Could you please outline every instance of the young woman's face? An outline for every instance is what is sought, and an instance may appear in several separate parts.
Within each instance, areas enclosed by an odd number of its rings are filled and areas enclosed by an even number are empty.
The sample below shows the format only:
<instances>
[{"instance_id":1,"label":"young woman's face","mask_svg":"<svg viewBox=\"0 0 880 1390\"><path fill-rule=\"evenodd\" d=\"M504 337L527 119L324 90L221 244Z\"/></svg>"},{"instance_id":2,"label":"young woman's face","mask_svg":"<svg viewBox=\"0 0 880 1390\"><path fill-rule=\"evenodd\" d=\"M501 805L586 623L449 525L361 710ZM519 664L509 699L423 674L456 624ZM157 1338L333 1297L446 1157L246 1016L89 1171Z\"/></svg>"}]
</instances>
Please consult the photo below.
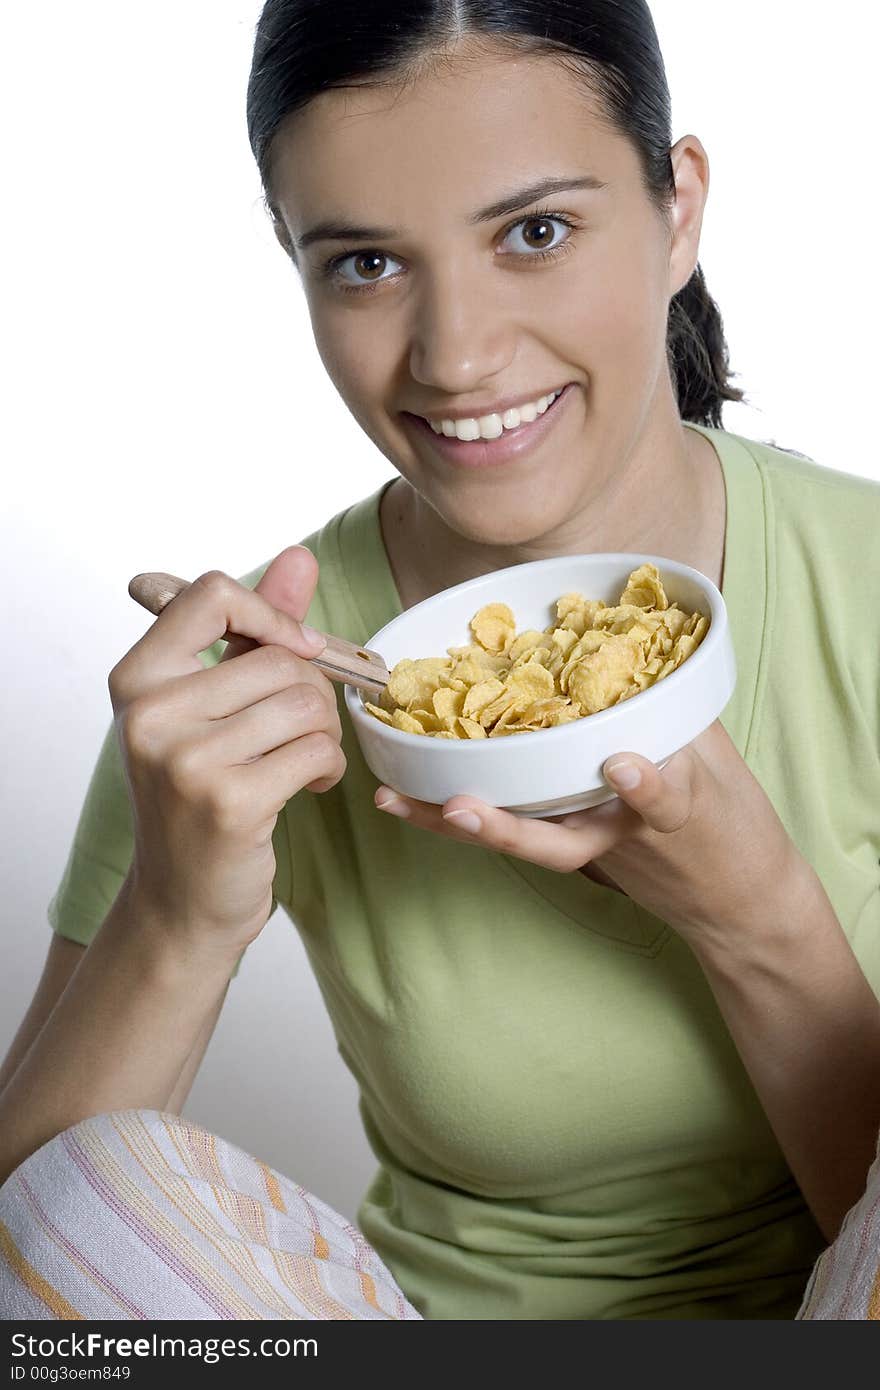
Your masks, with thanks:
<instances>
[{"instance_id":1,"label":"young woman's face","mask_svg":"<svg viewBox=\"0 0 880 1390\"><path fill-rule=\"evenodd\" d=\"M322 362L352 414L385 456L456 532L486 544L525 545L542 537L576 535L578 518L614 489L614 477L660 416L677 419L666 360L667 304L677 289L668 233L642 187L637 156L629 142L602 123L579 81L551 58L492 54L473 62L454 61L405 88L330 90L290 119L275 138L271 189L292 240ZM566 386L568 390L521 440L525 448L502 462L472 444L460 459L446 457L423 420L489 415L507 403L527 403ZM513 196L548 179L602 185L564 188L524 201ZM360 229L349 236L310 239L319 224ZM518 206L476 217L504 201Z\"/></svg>"}]
</instances>

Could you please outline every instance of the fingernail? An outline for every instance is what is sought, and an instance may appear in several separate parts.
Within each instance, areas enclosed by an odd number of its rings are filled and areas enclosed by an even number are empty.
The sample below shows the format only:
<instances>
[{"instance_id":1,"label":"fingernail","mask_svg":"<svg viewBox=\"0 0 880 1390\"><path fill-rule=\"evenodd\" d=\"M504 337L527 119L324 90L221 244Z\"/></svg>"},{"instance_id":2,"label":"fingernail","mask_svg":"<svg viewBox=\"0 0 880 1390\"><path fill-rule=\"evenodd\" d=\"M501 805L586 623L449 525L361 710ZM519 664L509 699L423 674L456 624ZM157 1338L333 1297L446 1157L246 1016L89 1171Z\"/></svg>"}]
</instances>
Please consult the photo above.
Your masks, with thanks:
<instances>
[{"instance_id":1,"label":"fingernail","mask_svg":"<svg viewBox=\"0 0 880 1390\"><path fill-rule=\"evenodd\" d=\"M377 799L375 803L378 808L384 810L393 815L404 817L410 815L410 809L407 803L401 798L395 794L391 794Z\"/></svg>"},{"instance_id":2,"label":"fingernail","mask_svg":"<svg viewBox=\"0 0 880 1390\"><path fill-rule=\"evenodd\" d=\"M307 625L301 623L301 631L308 644L313 647L316 654L326 647L326 636L322 633Z\"/></svg>"},{"instance_id":3,"label":"fingernail","mask_svg":"<svg viewBox=\"0 0 880 1390\"><path fill-rule=\"evenodd\" d=\"M605 767L603 771L606 778L613 786L623 790L632 790L641 782L641 772L637 765L627 760L621 760Z\"/></svg>"},{"instance_id":4,"label":"fingernail","mask_svg":"<svg viewBox=\"0 0 880 1390\"><path fill-rule=\"evenodd\" d=\"M457 828L473 834L478 833L482 827L482 821L476 813L470 810L462 809L443 813L443 819L451 823Z\"/></svg>"}]
</instances>

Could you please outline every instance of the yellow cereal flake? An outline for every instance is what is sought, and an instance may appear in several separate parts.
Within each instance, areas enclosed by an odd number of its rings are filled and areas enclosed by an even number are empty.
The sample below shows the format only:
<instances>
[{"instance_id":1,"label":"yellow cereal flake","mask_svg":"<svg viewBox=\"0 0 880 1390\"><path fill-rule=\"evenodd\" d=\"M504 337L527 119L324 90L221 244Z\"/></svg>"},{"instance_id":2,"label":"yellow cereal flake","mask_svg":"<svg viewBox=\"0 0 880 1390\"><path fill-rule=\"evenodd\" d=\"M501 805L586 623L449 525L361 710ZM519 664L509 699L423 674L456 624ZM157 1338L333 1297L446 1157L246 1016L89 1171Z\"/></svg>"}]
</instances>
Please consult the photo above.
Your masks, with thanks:
<instances>
[{"instance_id":1,"label":"yellow cereal flake","mask_svg":"<svg viewBox=\"0 0 880 1390\"><path fill-rule=\"evenodd\" d=\"M605 606L601 601L587 600L580 594L573 593L562 596L557 602L557 627L564 629L573 630L577 636L582 636L586 630L592 626L595 612Z\"/></svg>"},{"instance_id":2,"label":"yellow cereal flake","mask_svg":"<svg viewBox=\"0 0 880 1390\"><path fill-rule=\"evenodd\" d=\"M546 645L547 633L543 631L533 630L527 630L516 637L509 647L505 655L511 663L522 658L527 658L538 648Z\"/></svg>"},{"instance_id":3,"label":"yellow cereal flake","mask_svg":"<svg viewBox=\"0 0 880 1390\"><path fill-rule=\"evenodd\" d=\"M455 720L461 712L465 697L465 691L448 688L435 690L432 698L434 714L440 722L436 727L452 728Z\"/></svg>"},{"instance_id":4,"label":"yellow cereal flake","mask_svg":"<svg viewBox=\"0 0 880 1390\"><path fill-rule=\"evenodd\" d=\"M512 725L518 722L517 717L518 711L515 703L507 706L507 708L500 713L492 728L488 730L489 736L497 736L506 731L509 725Z\"/></svg>"},{"instance_id":5,"label":"yellow cereal flake","mask_svg":"<svg viewBox=\"0 0 880 1390\"><path fill-rule=\"evenodd\" d=\"M470 628L481 647L494 654L505 652L515 636L515 620L511 609L504 603L494 603L485 606L478 611L471 620Z\"/></svg>"},{"instance_id":6,"label":"yellow cereal flake","mask_svg":"<svg viewBox=\"0 0 880 1390\"><path fill-rule=\"evenodd\" d=\"M479 714L479 721L483 727L489 729L498 722L505 721L508 717L513 718L516 714L516 702L505 687L499 697L483 707Z\"/></svg>"},{"instance_id":7,"label":"yellow cereal flake","mask_svg":"<svg viewBox=\"0 0 880 1390\"><path fill-rule=\"evenodd\" d=\"M504 687L500 680L494 677L479 682L471 687L465 695L462 711L463 715L468 717L480 714L483 709L500 695Z\"/></svg>"},{"instance_id":8,"label":"yellow cereal flake","mask_svg":"<svg viewBox=\"0 0 880 1390\"><path fill-rule=\"evenodd\" d=\"M612 634L598 651L580 661L570 675L568 692L572 700L580 705L585 714L595 713L610 706L628 686L635 671L640 664L638 648L628 635L616 635Z\"/></svg>"},{"instance_id":9,"label":"yellow cereal flake","mask_svg":"<svg viewBox=\"0 0 880 1390\"><path fill-rule=\"evenodd\" d=\"M520 723L523 728L531 728L536 729L552 726L563 721L563 711L572 707L570 702L565 696L553 696L548 698L536 700L522 712Z\"/></svg>"},{"instance_id":10,"label":"yellow cereal flake","mask_svg":"<svg viewBox=\"0 0 880 1390\"><path fill-rule=\"evenodd\" d=\"M392 722L393 727L405 732L417 734L424 734L425 730L422 725L415 717L404 710L398 709L393 711Z\"/></svg>"},{"instance_id":11,"label":"yellow cereal flake","mask_svg":"<svg viewBox=\"0 0 880 1390\"><path fill-rule=\"evenodd\" d=\"M523 707L536 700L554 695L555 686L553 677L547 669L536 661L531 660L522 665L514 667L509 674L504 687L513 693L517 704Z\"/></svg>"},{"instance_id":12,"label":"yellow cereal flake","mask_svg":"<svg viewBox=\"0 0 880 1390\"><path fill-rule=\"evenodd\" d=\"M487 679L495 674L494 668L486 665L477 659L465 656L456 662L449 681L468 688Z\"/></svg>"},{"instance_id":13,"label":"yellow cereal flake","mask_svg":"<svg viewBox=\"0 0 880 1390\"><path fill-rule=\"evenodd\" d=\"M462 730L465 737L469 739L480 739L488 737L486 731L482 725L475 720L464 716L458 717L457 726Z\"/></svg>"},{"instance_id":14,"label":"yellow cereal flake","mask_svg":"<svg viewBox=\"0 0 880 1390\"><path fill-rule=\"evenodd\" d=\"M568 654L571 648L577 640L577 633L572 629L556 628L552 633L552 640L558 650L564 655Z\"/></svg>"},{"instance_id":15,"label":"yellow cereal flake","mask_svg":"<svg viewBox=\"0 0 880 1390\"><path fill-rule=\"evenodd\" d=\"M390 714L371 702L365 701L365 707L368 711L387 725L392 725L393 722Z\"/></svg>"},{"instance_id":16,"label":"yellow cereal flake","mask_svg":"<svg viewBox=\"0 0 880 1390\"><path fill-rule=\"evenodd\" d=\"M647 563L632 572L620 600L620 605L634 605L646 609L665 610L669 605L658 570L653 564Z\"/></svg>"},{"instance_id":17,"label":"yellow cereal flake","mask_svg":"<svg viewBox=\"0 0 880 1390\"><path fill-rule=\"evenodd\" d=\"M663 629L674 639L679 636L688 621L688 615L673 605L663 613L662 618Z\"/></svg>"},{"instance_id":18,"label":"yellow cereal flake","mask_svg":"<svg viewBox=\"0 0 880 1390\"><path fill-rule=\"evenodd\" d=\"M646 563L631 573L617 603L593 600L572 591L556 600L554 621L544 630L527 629L517 635L513 611L501 601L482 606L470 621L473 643L447 648L447 656L398 660L377 703L363 702L367 712L392 728L433 738L478 740L558 727L630 699L671 674L696 650L708 631L709 619L699 611L688 613L667 598L658 569Z\"/></svg>"},{"instance_id":19,"label":"yellow cereal flake","mask_svg":"<svg viewBox=\"0 0 880 1390\"><path fill-rule=\"evenodd\" d=\"M416 703L420 707L430 701L431 694L439 686L439 678L437 674L419 665L413 660L405 658L396 664L390 674L387 689L389 696L399 708L405 708Z\"/></svg>"},{"instance_id":20,"label":"yellow cereal flake","mask_svg":"<svg viewBox=\"0 0 880 1390\"><path fill-rule=\"evenodd\" d=\"M413 718L419 722L424 732L435 732L447 725L433 711L420 709L413 709L411 712Z\"/></svg>"}]
</instances>

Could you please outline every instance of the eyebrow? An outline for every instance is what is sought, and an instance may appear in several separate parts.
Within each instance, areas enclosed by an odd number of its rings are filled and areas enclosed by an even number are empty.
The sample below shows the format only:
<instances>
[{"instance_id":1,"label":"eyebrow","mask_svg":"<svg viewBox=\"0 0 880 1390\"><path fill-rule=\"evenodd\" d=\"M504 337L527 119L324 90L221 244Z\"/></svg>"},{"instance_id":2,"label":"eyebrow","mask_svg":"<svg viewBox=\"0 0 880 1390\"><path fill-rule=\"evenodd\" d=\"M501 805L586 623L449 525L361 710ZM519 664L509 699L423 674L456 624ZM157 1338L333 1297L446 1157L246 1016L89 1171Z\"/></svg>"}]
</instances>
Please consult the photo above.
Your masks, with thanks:
<instances>
[{"instance_id":1,"label":"eyebrow","mask_svg":"<svg viewBox=\"0 0 880 1390\"><path fill-rule=\"evenodd\" d=\"M470 216L469 225L478 225L519 210L547 196L574 189L601 191L608 185L591 174L575 178L549 177L527 187L514 191ZM376 241L393 239L404 234L397 228L359 226L330 219L320 222L294 240L295 247L300 251L317 242L339 240Z\"/></svg>"}]
</instances>

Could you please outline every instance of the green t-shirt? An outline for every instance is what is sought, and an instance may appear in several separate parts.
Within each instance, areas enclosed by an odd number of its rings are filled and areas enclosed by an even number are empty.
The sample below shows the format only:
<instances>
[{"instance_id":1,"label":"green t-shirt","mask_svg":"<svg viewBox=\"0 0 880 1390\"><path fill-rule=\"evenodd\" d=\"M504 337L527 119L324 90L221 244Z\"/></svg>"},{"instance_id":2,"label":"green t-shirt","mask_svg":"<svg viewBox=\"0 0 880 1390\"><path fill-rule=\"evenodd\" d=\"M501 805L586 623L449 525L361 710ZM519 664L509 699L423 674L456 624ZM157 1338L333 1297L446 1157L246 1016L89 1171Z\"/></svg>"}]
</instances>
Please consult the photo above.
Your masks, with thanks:
<instances>
[{"instance_id":1,"label":"green t-shirt","mask_svg":"<svg viewBox=\"0 0 880 1390\"><path fill-rule=\"evenodd\" d=\"M380 1166L358 1211L359 1224L417 1308L430 1319L790 1318L797 1309L812 1264L824 1242L797 1189L695 959L667 924L617 892L576 873L562 874L424 831L373 808L374 779L361 755L338 687L348 771L329 793L294 796L277 820L275 895L299 928L333 1025L341 1056L359 1083L363 1124ZM728 504L723 592L729 611L739 682L721 721L825 887L872 986L880 993L880 485L720 430L703 429L722 459ZM311 624L362 644L402 610L378 526L381 488L304 540L320 562L319 587L307 617ZM102 922L131 861L130 813L112 728L90 785L67 867L48 914L56 931L86 944ZM266 564L242 580L253 587Z\"/></svg>"}]
</instances>

